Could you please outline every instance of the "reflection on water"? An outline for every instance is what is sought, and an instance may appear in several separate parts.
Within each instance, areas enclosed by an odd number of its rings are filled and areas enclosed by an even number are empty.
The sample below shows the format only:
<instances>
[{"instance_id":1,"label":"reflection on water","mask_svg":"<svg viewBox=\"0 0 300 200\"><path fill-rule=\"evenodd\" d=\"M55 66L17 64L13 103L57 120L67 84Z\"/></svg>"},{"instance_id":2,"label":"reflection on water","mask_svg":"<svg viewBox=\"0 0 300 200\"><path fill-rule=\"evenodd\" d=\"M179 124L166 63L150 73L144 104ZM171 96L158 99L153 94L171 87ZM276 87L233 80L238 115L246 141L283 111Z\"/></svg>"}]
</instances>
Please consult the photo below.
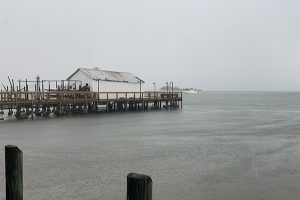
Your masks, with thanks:
<instances>
[{"instance_id":1,"label":"reflection on water","mask_svg":"<svg viewBox=\"0 0 300 200\"><path fill-rule=\"evenodd\" d=\"M300 183L300 93L249 93L203 92L197 95L184 96L184 109L173 111L119 113L56 118L19 121L15 120L0 121L0 181L0 199L4 199L5 195L4 188L4 145L13 144L18 146L24 151L24 198L33 200L50 199L112 199L126 199L126 175L131 172L137 172L150 175L153 179L153 199L172 200L218 199L222 200L243 199L249 200L258 199L298 199L300 195L299 187Z\"/></svg>"}]
</instances>

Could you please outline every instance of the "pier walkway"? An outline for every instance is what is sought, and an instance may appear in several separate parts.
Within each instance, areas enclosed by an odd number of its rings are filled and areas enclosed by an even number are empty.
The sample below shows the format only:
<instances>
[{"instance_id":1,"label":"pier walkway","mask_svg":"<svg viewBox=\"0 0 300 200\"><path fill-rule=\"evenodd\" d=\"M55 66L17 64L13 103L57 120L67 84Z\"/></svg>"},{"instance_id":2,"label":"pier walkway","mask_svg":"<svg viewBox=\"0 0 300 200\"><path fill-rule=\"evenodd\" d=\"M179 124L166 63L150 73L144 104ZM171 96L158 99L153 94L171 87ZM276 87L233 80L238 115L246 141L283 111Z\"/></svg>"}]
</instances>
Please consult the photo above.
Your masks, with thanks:
<instances>
[{"instance_id":1,"label":"pier walkway","mask_svg":"<svg viewBox=\"0 0 300 200\"><path fill-rule=\"evenodd\" d=\"M12 92L0 92L0 110L10 110L8 111L16 110L17 113L24 109L27 113L40 112L47 113L52 112L56 112L56 114L60 114L72 112L103 112L116 111L139 110L170 108L175 108L182 107L182 92L101 92L79 91L57 91L35 92L14 91Z\"/></svg>"}]
</instances>

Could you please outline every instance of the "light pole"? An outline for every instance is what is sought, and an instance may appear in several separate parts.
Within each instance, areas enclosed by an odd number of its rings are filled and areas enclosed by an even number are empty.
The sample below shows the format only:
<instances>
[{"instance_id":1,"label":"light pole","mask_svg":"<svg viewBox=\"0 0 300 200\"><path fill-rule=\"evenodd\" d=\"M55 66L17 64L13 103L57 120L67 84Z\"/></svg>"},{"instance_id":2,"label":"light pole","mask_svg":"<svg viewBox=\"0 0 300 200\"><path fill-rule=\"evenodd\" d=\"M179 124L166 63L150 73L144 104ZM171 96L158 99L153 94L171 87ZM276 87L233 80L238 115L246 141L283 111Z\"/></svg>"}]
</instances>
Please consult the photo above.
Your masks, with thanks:
<instances>
[{"instance_id":1,"label":"light pole","mask_svg":"<svg viewBox=\"0 0 300 200\"><path fill-rule=\"evenodd\" d=\"M153 82L154 92L156 92L156 84L157 83Z\"/></svg>"},{"instance_id":2,"label":"light pole","mask_svg":"<svg viewBox=\"0 0 300 200\"><path fill-rule=\"evenodd\" d=\"M154 92L154 97L156 97L156 84L157 83L153 82Z\"/></svg>"},{"instance_id":3,"label":"light pole","mask_svg":"<svg viewBox=\"0 0 300 200\"><path fill-rule=\"evenodd\" d=\"M173 98L173 81L171 82L170 83L172 89L170 90L172 91L171 96L171 107L175 106L174 105Z\"/></svg>"},{"instance_id":4,"label":"light pole","mask_svg":"<svg viewBox=\"0 0 300 200\"><path fill-rule=\"evenodd\" d=\"M166 82L167 88L167 92L168 94L168 90L169 84L170 83Z\"/></svg>"}]
</instances>

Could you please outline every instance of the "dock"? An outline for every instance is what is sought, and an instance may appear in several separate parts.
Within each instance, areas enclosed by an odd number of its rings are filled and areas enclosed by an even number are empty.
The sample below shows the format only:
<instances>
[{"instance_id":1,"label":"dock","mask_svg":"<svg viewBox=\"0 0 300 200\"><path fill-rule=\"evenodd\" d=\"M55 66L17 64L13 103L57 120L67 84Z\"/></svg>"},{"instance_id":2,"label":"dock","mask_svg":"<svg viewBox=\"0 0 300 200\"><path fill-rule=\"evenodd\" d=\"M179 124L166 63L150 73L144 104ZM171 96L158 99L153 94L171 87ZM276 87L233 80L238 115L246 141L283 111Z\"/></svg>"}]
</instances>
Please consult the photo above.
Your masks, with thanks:
<instances>
[{"instance_id":1,"label":"dock","mask_svg":"<svg viewBox=\"0 0 300 200\"><path fill-rule=\"evenodd\" d=\"M141 110L139 111L165 109L182 108L182 103L183 99L182 92L106 92L102 92L80 91L76 90L72 91L60 90L62 91L35 91L31 92L25 91L0 91L0 112L2 113L6 110L8 110L8 115L14 115L18 118L28 118L31 114L31 117L36 116L47 116L51 113L58 115L74 114L79 113L96 113L100 112L129 111L134 111Z\"/></svg>"}]
</instances>

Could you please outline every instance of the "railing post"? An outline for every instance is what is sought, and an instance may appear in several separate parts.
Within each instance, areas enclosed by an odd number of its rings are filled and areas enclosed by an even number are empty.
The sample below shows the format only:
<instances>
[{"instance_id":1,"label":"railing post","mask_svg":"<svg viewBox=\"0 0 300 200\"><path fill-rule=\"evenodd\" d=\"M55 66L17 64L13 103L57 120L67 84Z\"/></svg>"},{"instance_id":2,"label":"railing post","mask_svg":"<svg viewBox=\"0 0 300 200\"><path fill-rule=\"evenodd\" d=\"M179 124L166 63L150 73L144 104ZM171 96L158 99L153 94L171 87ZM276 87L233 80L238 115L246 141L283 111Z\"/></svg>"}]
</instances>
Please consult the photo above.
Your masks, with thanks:
<instances>
[{"instance_id":1,"label":"railing post","mask_svg":"<svg viewBox=\"0 0 300 200\"><path fill-rule=\"evenodd\" d=\"M5 146L5 163L6 183L6 200L23 200L23 154L21 150L18 147L10 145L6 145L8 146Z\"/></svg>"},{"instance_id":2,"label":"railing post","mask_svg":"<svg viewBox=\"0 0 300 200\"><path fill-rule=\"evenodd\" d=\"M125 96L126 100L125 104L125 108L127 111L128 98L128 93L126 91Z\"/></svg>"},{"instance_id":3,"label":"railing post","mask_svg":"<svg viewBox=\"0 0 300 200\"><path fill-rule=\"evenodd\" d=\"M88 113L88 92L86 92L85 95L85 112Z\"/></svg>"},{"instance_id":4,"label":"railing post","mask_svg":"<svg viewBox=\"0 0 300 200\"><path fill-rule=\"evenodd\" d=\"M181 108L183 108L183 93L181 91Z\"/></svg>"},{"instance_id":5,"label":"railing post","mask_svg":"<svg viewBox=\"0 0 300 200\"><path fill-rule=\"evenodd\" d=\"M144 93L141 93L142 97L142 109L144 110L145 109L144 98Z\"/></svg>"},{"instance_id":6,"label":"railing post","mask_svg":"<svg viewBox=\"0 0 300 200\"><path fill-rule=\"evenodd\" d=\"M152 200L152 181L151 177L145 175L133 173L131 173L127 175L127 200Z\"/></svg>"},{"instance_id":7,"label":"railing post","mask_svg":"<svg viewBox=\"0 0 300 200\"><path fill-rule=\"evenodd\" d=\"M109 95L107 91L106 98L106 112L110 111L109 110L109 103L108 98L109 100Z\"/></svg>"}]
</instances>

